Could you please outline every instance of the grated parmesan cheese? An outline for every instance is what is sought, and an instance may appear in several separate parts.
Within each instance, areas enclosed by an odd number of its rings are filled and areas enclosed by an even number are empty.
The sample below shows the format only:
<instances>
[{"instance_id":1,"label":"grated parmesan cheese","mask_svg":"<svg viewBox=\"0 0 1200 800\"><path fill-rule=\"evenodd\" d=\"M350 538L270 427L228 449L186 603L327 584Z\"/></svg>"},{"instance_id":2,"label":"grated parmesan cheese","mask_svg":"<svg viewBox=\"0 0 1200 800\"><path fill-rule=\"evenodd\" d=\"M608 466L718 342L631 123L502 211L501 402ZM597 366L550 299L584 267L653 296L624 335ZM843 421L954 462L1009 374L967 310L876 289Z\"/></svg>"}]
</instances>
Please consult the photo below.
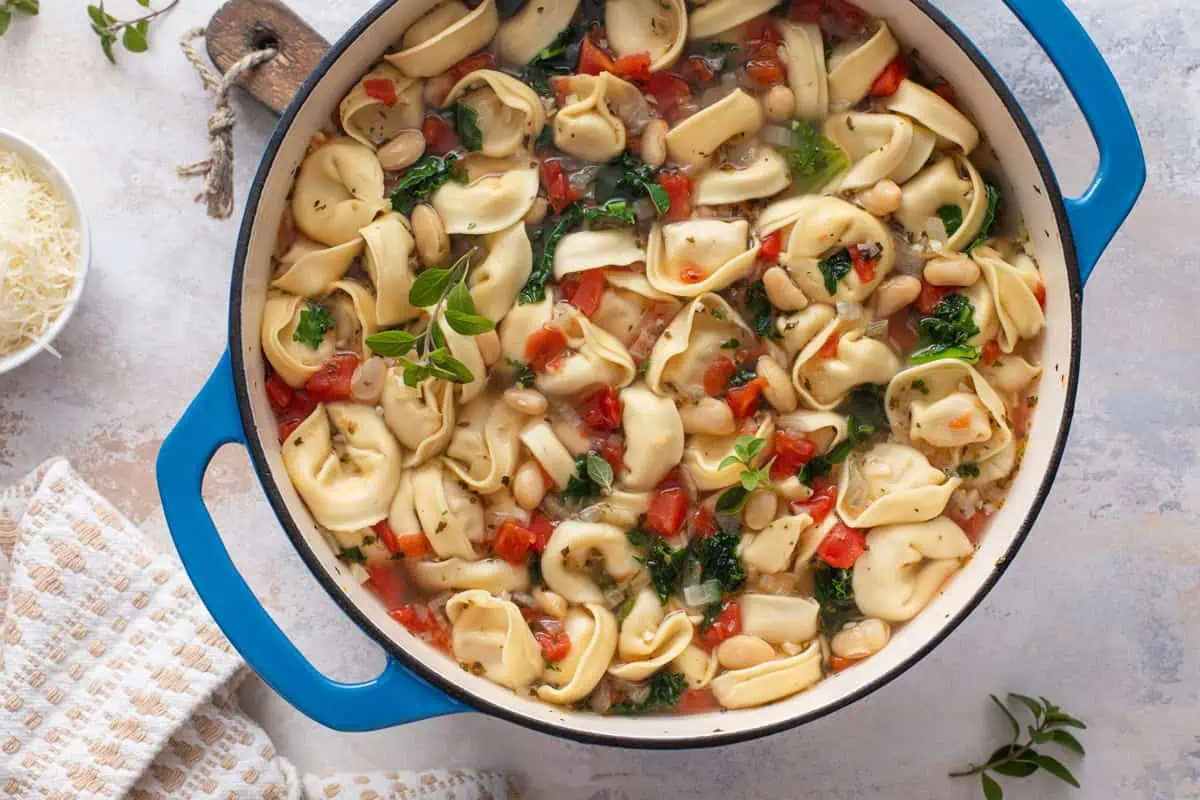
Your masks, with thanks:
<instances>
[{"instance_id":1,"label":"grated parmesan cheese","mask_svg":"<svg viewBox=\"0 0 1200 800\"><path fill-rule=\"evenodd\" d=\"M15 153L0 150L0 357L22 349L43 335L65 309L76 280L80 249L80 234L73 220L71 206L34 167Z\"/></svg>"}]
</instances>

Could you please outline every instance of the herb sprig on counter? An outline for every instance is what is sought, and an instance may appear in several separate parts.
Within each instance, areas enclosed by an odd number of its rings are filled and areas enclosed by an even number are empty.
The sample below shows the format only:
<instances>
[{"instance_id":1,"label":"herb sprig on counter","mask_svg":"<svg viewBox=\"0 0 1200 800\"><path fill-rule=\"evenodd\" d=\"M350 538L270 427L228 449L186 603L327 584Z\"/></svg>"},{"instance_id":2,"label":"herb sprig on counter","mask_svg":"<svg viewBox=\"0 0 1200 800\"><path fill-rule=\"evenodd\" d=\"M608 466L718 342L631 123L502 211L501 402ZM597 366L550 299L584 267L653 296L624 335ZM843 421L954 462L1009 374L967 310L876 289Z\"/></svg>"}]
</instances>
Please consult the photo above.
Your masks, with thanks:
<instances>
[{"instance_id":1,"label":"herb sprig on counter","mask_svg":"<svg viewBox=\"0 0 1200 800\"><path fill-rule=\"evenodd\" d=\"M99 39L101 49L109 62L116 63L114 45L119 41L128 53L145 53L149 48L148 32L150 23L176 6L180 0L173 0L161 9L153 10L141 16L126 20L118 19L106 11L103 2L86 7L92 30ZM150 0L136 0L139 6L150 9Z\"/></svg>"},{"instance_id":2,"label":"herb sprig on counter","mask_svg":"<svg viewBox=\"0 0 1200 800\"><path fill-rule=\"evenodd\" d=\"M37 16L40 9L39 0L0 0L0 37L7 31L12 21L14 12L19 12L31 16Z\"/></svg>"},{"instance_id":3,"label":"herb sprig on counter","mask_svg":"<svg viewBox=\"0 0 1200 800\"><path fill-rule=\"evenodd\" d=\"M979 774L985 800L1000 800L1004 797L1003 789L992 774L1016 778L1028 777L1041 770L1076 788L1080 787L1079 782L1065 765L1055 758L1037 750L1033 746L1055 745L1079 756L1084 755L1084 747L1069 729L1086 730L1086 725L1043 697L1035 698L1010 692L1007 700L1024 708L1033 717L1033 724L1027 726L1028 740L1021 743L1021 725L1012 711L995 695L988 696L1003 713L1011 726L1012 741L993 752L983 764L973 764L963 770L951 773L949 777L966 777Z\"/></svg>"}]
</instances>

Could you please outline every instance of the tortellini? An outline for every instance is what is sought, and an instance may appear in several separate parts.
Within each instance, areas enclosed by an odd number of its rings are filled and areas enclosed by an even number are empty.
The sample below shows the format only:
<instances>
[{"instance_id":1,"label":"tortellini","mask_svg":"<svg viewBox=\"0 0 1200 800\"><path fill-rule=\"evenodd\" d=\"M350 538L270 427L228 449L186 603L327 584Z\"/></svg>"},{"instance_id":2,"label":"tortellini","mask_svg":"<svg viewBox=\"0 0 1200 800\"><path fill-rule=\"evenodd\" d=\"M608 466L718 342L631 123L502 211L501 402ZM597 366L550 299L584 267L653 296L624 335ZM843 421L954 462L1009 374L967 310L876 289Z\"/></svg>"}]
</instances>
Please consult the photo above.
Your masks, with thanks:
<instances>
[{"instance_id":1,"label":"tortellini","mask_svg":"<svg viewBox=\"0 0 1200 800\"><path fill-rule=\"evenodd\" d=\"M572 603L603 603L603 593L587 572L586 564L590 556L596 555L602 560L605 571L614 579L619 581L629 578L641 569L635 551L622 529L609 524L574 521L566 521L557 526L547 544L541 559L542 572L548 587Z\"/></svg>"},{"instance_id":2,"label":"tortellini","mask_svg":"<svg viewBox=\"0 0 1200 800\"><path fill-rule=\"evenodd\" d=\"M927 605L949 577L959 570L963 560L975 550L969 539L954 522L942 516L929 521L912 524L891 525L877 528L867 534L867 550L854 566L852 584L858 606L865 615L893 622L910 620Z\"/></svg>"},{"instance_id":3,"label":"tortellini","mask_svg":"<svg viewBox=\"0 0 1200 800\"><path fill-rule=\"evenodd\" d=\"M988 211L989 202L987 190L981 176L969 160L960 156L941 158L903 186L901 205L894 218L913 235L927 234L944 250L955 251L965 248L979 234ZM940 232L930 234L932 221L936 219L944 227L939 211L947 206L957 207L961 215L962 222L953 232L947 228L945 239Z\"/></svg>"},{"instance_id":4,"label":"tortellini","mask_svg":"<svg viewBox=\"0 0 1200 800\"><path fill-rule=\"evenodd\" d=\"M1018 254L1009 261L1004 259L997 250L985 245L974 248L970 256L979 266L995 306L999 323L998 345L1005 354L1011 354L1021 340L1034 338L1041 332L1045 322L1045 315L1036 293L1042 282L1036 264L1025 253Z\"/></svg>"},{"instance_id":5,"label":"tortellini","mask_svg":"<svg viewBox=\"0 0 1200 800\"><path fill-rule=\"evenodd\" d=\"M562 625L572 645L567 656L544 673L545 685L539 686L537 692L541 700L561 705L577 702L587 696L605 675L618 645L618 624L613 614L602 605L588 602L569 610Z\"/></svg>"},{"instance_id":6,"label":"tortellini","mask_svg":"<svg viewBox=\"0 0 1200 800\"><path fill-rule=\"evenodd\" d=\"M692 39L706 39L721 34L770 11L777 3L770 0L711 0L694 9L690 15L688 35Z\"/></svg>"},{"instance_id":7,"label":"tortellini","mask_svg":"<svg viewBox=\"0 0 1200 800\"><path fill-rule=\"evenodd\" d=\"M364 262L376 294L375 317L380 326L387 327L406 322L419 317L422 312L408 303L408 295L415 278L415 273L410 262L415 244L406 219L400 214L393 212L378 219L362 229L361 234L366 245Z\"/></svg>"},{"instance_id":8,"label":"tortellini","mask_svg":"<svg viewBox=\"0 0 1200 800\"><path fill-rule=\"evenodd\" d=\"M638 243L633 231L625 228L574 232L567 235L559 242L554 255L554 275L559 279L573 273L604 267L631 265L645 260L645 250Z\"/></svg>"},{"instance_id":9,"label":"tortellini","mask_svg":"<svg viewBox=\"0 0 1200 800\"><path fill-rule=\"evenodd\" d=\"M608 42L618 57L647 53L650 57L650 72L657 72L669 69L679 57L687 38L688 14L684 0L608 0L605 4L605 28Z\"/></svg>"},{"instance_id":10,"label":"tortellini","mask_svg":"<svg viewBox=\"0 0 1200 800\"><path fill-rule=\"evenodd\" d=\"M716 699L724 708L731 709L755 707L791 696L813 685L823 677L820 643L814 642L795 656L779 658L748 668L727 671L714 678L710 685Z\"/></svg>"},{"instance_id":11,"label":"tortellini","mask_svg":"<svg viewBox=\"0 0 1200 800\"><path fill-rule=\"evenodd\" d=\"M455 595L447 601L446 612L453 626L452 651L456 659L461 663L480 666L484 675L494 682L515 689L526 687L535 681L542 671L544 664L540 648L517 606L510 601L499 599L482 590L469 590Z\"/></svg>"},{"instance_id":12,"label":"tortellini","mask_svg":"<svg viewBox=\"0 0 1200 800\"><path fill-rule=\"evenodd\" d=\"M693 297L723 289L750 274L762 244L749 242L749 223L744 220L697 219L655 225L650 234L646 272L647 278L653 287L663 292L680 297Z\"/></svg>"},{"instance_id":13,"label":"tortellini","mask_svg":"<svg viewBox=\"0 0 1200 800\"><path fill-rule=\"evenodd\" d=\"M380 417L369 407L352 403L320 404L295 430L282 445L282 460L293 484L318 524L333 531L350 531L368 527L386 518L392 498L401 483L401 456L399 447ZM334 431L338 434L339 444L334 441Z\"/></svg>"},{"instance_id":14,"label":"tortellini","mask_svg":"<svg viewBox=\"0 0 1200 800\"><path fill-rule=\"evenodd\" d=\"M545 125L545 111L537 94L528 86L510 75L494 70L485 69L472 72L461 79L446 96L445 105L460 103L472 109L476 114L476 121L482 137L480 151L484 156L499 157L511 156L520 150L528 139L537 135Z\"/></svg>"},{"instance_id":15,"label":"tortellini","mask_svg":"<svg viewBox=\"0 0 1200 800\"><path fill-rule=\"evenodd\" d=\"M709 162L720 147L733 138L754 136L761 128L764 120L762 109L758 101L741 89L735 89L724 97L676 125L668 132L666 141L668 154L673 160L689 166L701 166Z\"/></svg>"},{"instance_id":16,"label":"tortellini","mask_svg":"<svg viewBox=\"0 0 1200 800\"><path fill-rule=\"evenodd\" d=\"M482 263L470 273L469 288L479 314L494 322L499 322L512 307L520 290L530 276L533 257L531 244L524 224L519 221L510 227L485 237L487 255Z\"/></svg>"},{"instance_id":17,"label":"tortellini","mask_svg":"<svg viewBox=\"0 0 1200 800\"><path fill-rule=\"evenodd\" d=\"M382 167L370 148L347 137L336 137L310 152L302 163L295 181L291 207L297 228L310 239L333 247L358 239L360 229L369 224L376 215L390 208L390 202L384 198L384 177Z\"/></svg>"},{"instance_id":18,"label":"tortellini","mask_svg":"<svg viewBox=\"0 0 1200 800\"><path fill-rule=\"evenodd\" d=\"M525 418L506 403L495 403L483 395L464 408L458 425L453 434L446 451L445 465L476 493L491 494L499 490L515 471L520 450L520 434Z\"/></svg>"},{"instance_id":19,"label":"tortellini","mask_svg":"<svg viewBox=\"0 0 1200 800\"><path fill-rule=\"evenodd\" d=\"M864 452L852 452L841 467L837 507L840 517L850 526L856 528L872 528L877 526L921 522L934 518L944 511L952 493L962 483L959 477L948 478L942 470L933 467L922 453L908 446L889 442L878 444Z\"/></svg>"},{"instance_id":20,"label":"tortellini","mask_svg":"<svg viewBox=\"0 0 1200 800\"><path fill-rule=\"evenodd\" d=\"M458 476L436 460L415 470L412 474L413 505L422 528L434 551L441 558L459 558L470 561L479 559L473 544L482 540L484 535L483 507L478 497L459 482Z\"/></svg>"},{"instance_id":21,"label":"tortellini","mask_svg":"<svg viewBox=\"0 0 1200 800\"><path fill-rule=\"evenodd\" d=\"M834 319L801 350L794 363L792 377L794 385L803 403L813 410L830 410L838 406L854 387L865 384L885 384L901 369L899 359L886 344L865 336L862 328L847 328L842 319ZM834 351L830 356L827 346ZM829 344L835 338L835 344Z\"/></svg>"},{"instance_id":22,"label":"tortellini","mask_svg":"<svg viewBox=\"0 0 1200 800\"><path fill-rule=\"evenodd\" d=\"M682 654L692 640L695 627L684 611L674 611L665 614L662 604L652 588L645 588L638 593L628 614L621 624L617 651L621 661L609 668L609 673L624 680L637 681L644 680Z\"/></svg>"},{"instance_id":23,"label":"tortellini","mask_svg":"<svg viewBox=\"0 0 1200 800\"><path fill-rule=\"evenodd\" d=\"M498 596L506 592L525 591L531 586L528 568L525 564L517 566L498 558L490 558L473 561L455 558L436 561L407 561L406 566L415 584L425 592L436 593L448 590L482 590Z\"/></svg>"},{"instance_id":24,"label":"tortellini","mask_svg":"<svg viewBox=\"0 0 1200 800\"><path fill-rule=\"evenodd\" d=\"M327 247L301 236L278 261L285 270L272 282L272 286L290 294L314 299L328 292L334 283L342 278L363 249L364 241L361 237L333 247Z\"/></svg>"},{"instance_id":25,"label":"tortellini","mask_svg":"<svg viewBox=\"0 0 1200 800\"><path fill-rule=\"evenodd\" d=\"M388 370L381 399L384 420L394 435L409 451L402 464L407 468L418 466L444 451L454 433L456 418L453 386L446 381L429 378L412 388L403 381L403 369L395 365Z\"/></svg>"},{"instance_id":26,"label":"tortellini","mask_svg":"<svg viewBox=\"0 0 1200 800\"><path fill-rule=\"evenodd\" d=\"M779 26L783 42L781 52L787 67L788 82L794 96L795 104L794 117L805 120L819 121L827 115L829 106L829 84L827 73L824 42L820 26L816 23L791 23L783 22Z\"/></svg>"},{"instance_id":27,"label":"tortellini","mask_svg":"<svg viewBox=\"0 0 1200 800\"><path fill-rule=\"evenodd\" d=\"M356 281L348 280L340 280L332 285L330 294L325 301L334 323L334 341L338 350L353 352L362 358L367 351L366 339L377 330L375 299L368 288Z\"/></svg>"},{"instance_id":28,"label":"tortellini","mask_svg":"<svg viewBox=\"0 0 1200 800\"><path fill-rule=\"evenodd\" d=\"M856 105L865 98L877 77L900 53L900 47L886 23L880 21L874 31L860 38L848 40L834 47L827 61L830 107L835 112L846 110Z\"/></svg>"},{"instance_id":29,"label":"tortellini","mask_svg":"<svg viewBox=\"0 0 1200 800\"><path fill-rule=\"evenodd\" d=\"M857 206L835 197L803 196L777 202L766 208L758 220L756 234L764 236L780 230L785 231L781 260L793 279L809 299L822 303L848 302L861 304L892 270L895 262L895 244L890 233L881 221ZM834 275L831 263L840 257L845 267L849 267L850 254L838 255L852 246L870 248L874 274L867 281L854 269L844 269L840 277ZM832 283L836 291L830 291L830 276L837 277Z\"/></svg>"},{"instance_id":30,"label":"tortellini","mask_svg":"<svg viewBox=\"0 0 1200 800\"><path fill-rule=\"evenodd\" d=\"M424 110L421 81L405 75L395 67L385 63L376 67L364 75L339 106L339 115L342 126L350 137L369 147L379 147L406 129L421 129ZM389 102L380 97L378 92L368 92L367 82L390 84L396 100Z\"/></svg>"},{"instance_id":31,"label":"tortellini","mask_svg":"<svg viewBox=\"0 0 1200 800\"><path fill-rule=\"evenodd\" d=\"M851 160L852 166L833 183L838 192L867 188L886 178L901 185L911 179L928 161L936 147L936 136L928 130L899 115L851 112L830 116L824 123L824 134L841 148Z\"/></svg>"},{"instance_id":32,"label":"tortellini","mask_svg":"<svg viewBox=\"0 0 1200 800\"><path fill-rule=\"evenodd\" d=\"M644 108L645 100L637 87L607 72L595 76L580 74L566 80L566 99L554 119L554 144L561 150L582 160L598 163L604 163L616 157L625 149L627 132L622 116L629 113L624 109Z\"/></svg>"},{"instance_id":33,"label":"tortellini","mask_svg":"<svg viewBox=\"0 0 1200 800\"><path fill-rule=\"evenodd\" d=\"M713 361L725 354L721 346L734 337L753 335L750 329L724 298L714 294L703 294L692 301L672 321L656 342L650 355L646 382L655 393L687 399L698 399L705 395L703 384L704 372Z\"/></svg>"},{"instance_id":34,"label":"tortellini","mask_svg":"<svg viewBox=\"0 0 1200 800\"><path fill-rule=\"evenodd\" d=\"M671 399L657 396L643 385L637 385L623 390L620 395L623 406L623 426L626 438L623 469L620 478L623 485L633 490L645 491L653 488L679 463L684 447L684 433L681 419L677 408Z\"/></svg>"},{"instance_id":35,"label":"tortellini","mask_svg":"<svg viewBox=\"0 0 1200 800\"><path fill-rule=\"evenodd\" d=\"M502 172L485 175L465 185L450 180L432 193L431 204L440 216L447 233L479 235L496 233L519 223L536 199L539 183L536 163L522 157Z\"/></svg>"},{"instance_id":36,"label":"tortellini","mask_svg":"<svg viewBox=\"0 0 1200 800\"><path fill-rule=\"evenodd\" d=\"M721 167L704 171L694 182L692 200L697 205L727 205L774 196L789 186L791 182L791 174L786 160L772 147L761 147L752 162L743 169Z\"/></svg>"},{"instance_id":37,"label":"tortellini","mask_svg":"<svg viewBox=\"0 0 1200 800\"><path fill-rule=\"evenodd\" d=\"M551 44L569 24L579 5L579 0L527 0L517 13L500 25L495 39L500 56L506 62L514 66L525 66L540 52Z\"/></svg>"},{"instance_id":38,"label":"tortellini","mask_svg":"<svg viewBox=\"0 0 1200 800\"><path fill-rule=\"evenodd\" d=\"M261 337L264 354L274 370L286 383L295 388L301 387L335 352L334 336L327 332L316 349L296 339L295 333L308 302L304 298L281 293L271 293L264 307L261 329Z\"/></svg>"},{"instance_id":39,"label":"tortellini","mask_svg":"<svg viewBox=\"0 0 1200 800\"><path fill-rule=\"evenodd\" d=\"M797 555L797 548L803 540L816 539L817 529L808 513L779 517L757 534L749 534L744 537L746 541L741 550L742 561L747 565L761 572L771 574L784 572L790 570ZM811 543L813 551L819 543L819 539ZM806 541L803 551L809 551Z\"/></svg>"},{"instance_id":40,"label":"tortellini","mask_svg":"<svg viewBox=\"0 0 1200 800\"><path fill-rule=\"evenodd\" d=\"M406 75L424 77L439 75L472 53L483 48L496 33L500 24L494 0L482 0L476 8L470 10L459 0L444 0L411 25L401 37L401 51L385 56L386 60L398 68Z\"/></svg>"},{"instance_id":41,"label":"tortellini","mask_svg":"<svg viewBox=\"0 0 1200 800\"><path fill-rule=\"evenodd\" d=\"M528 424L521 432L519 436L522 443L551 478L560 491L568 486L570 478L575 472L575 460L572 454L562 443L547 422L540 420Z\"/></svg>"},{"instance_id":42,"label":"tortellini","mask_svg":"<svg viewBox=\"0 0 1200 800\"><path fill-rule=\"evenodd\" d=\"M906 78L886 103L888 110L911 117L942 138L958 146L964 154L970 154L979 143L979 132L968 118L937 93Z\"/></svg>"},{"instance_id":43,"label":"tortellini","mask_svg":"<svg viewBox=\"0 0 1200 800\"><path fill-rule=\"evenodd\" d=\"M553 362L537 377L536 387L547 395L575 395L594 385L628 386L633 380L638 370L625 347L615 337L595 325L583 314L571 314L564 321L563 331L566 336L568 355Z\"/></svg>"},{"instance_id":44,"label":"tortellini","mask_svg":"<svg viewBox=\"0 0 1200 800\"><path fill-rule=\"evenodd\" d=\"M749 635L756 636L770 643L779 644L787 642L798 643L815 639L819 630L820 604L809 598L770 594L744 593L739 600L742 616L742 632Z\"/></svg>"}]
</instances>

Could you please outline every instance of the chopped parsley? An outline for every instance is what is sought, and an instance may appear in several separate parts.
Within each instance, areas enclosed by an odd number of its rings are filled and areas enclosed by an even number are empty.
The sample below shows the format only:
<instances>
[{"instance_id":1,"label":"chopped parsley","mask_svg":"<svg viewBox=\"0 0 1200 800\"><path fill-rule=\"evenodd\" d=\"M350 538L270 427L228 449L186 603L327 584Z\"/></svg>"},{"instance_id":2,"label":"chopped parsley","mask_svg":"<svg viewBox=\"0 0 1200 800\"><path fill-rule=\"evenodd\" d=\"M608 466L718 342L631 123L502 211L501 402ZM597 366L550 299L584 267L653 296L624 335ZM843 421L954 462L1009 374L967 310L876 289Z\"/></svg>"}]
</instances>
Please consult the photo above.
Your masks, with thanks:
<instances>
[{"instance_id":1,"label":"chopped parsley","mask_svg":"<svg viewBox=\"0 0 1200 800\"><path fill-rule=\"evenodd\" d=\"M955 358L972 364L978 362L981 354L980 347L967 344L969 340L980 332L974 321L974 307L963 294L950 294L937 303L931 316L922 317L916 324L921 336L920 345L910 356L910 363L916 365L944 358Z\"/></svg>"},{"instance_id":2,"label":"chopped parsley","mask_svg":"<svg viewBox=\"0 0 1200 800\"><path fill-rule=\"evenodd\" d=\"M848 249L842 248L826 258L818 262L818 267L822 274L824 281L824 287L830 296L836 295L838 288L837 284L851 272L853 261Z\"/></svg>"},{"instance_id":3,"label":"chopped parsley","mask_svg":"<svg viewBox=\"0 0 1200 800\"><path fill-rule=\"evenodd\" d=\"M536 374L529 364L514 359L508 358L507 362L514 372L514 382L522 387L529 388L535 385Z\"/></svg>"},{"instance_id":4,"label":"chopped parsley","mask_svg":"<svg viewBox=\"0 0 1200 800\"><path fill-rule=\"evenodd\" d=\"M963 221L963 212L959 206L951 203L940 206L936 211L936 215L942 222L948 236L952 236L961 228Z\"/></svg>"},{"instance_id":5,"label":"chopped parsley","mask_svg":"<svg viewBox=\"0 0 1200 800\"><path fill-rule=\"evenodd\" d=\"M324 307L316 303L310 302L301 310L300 318L293 333L293 340L301 343L314 350L319 348L326 333L335 325L332 316Z\"/></svg>"},{"instance_id":6,"label":"chopped parsley","mask_svg":"<svg viewBox=\"0 0 1200 800\"><path fill-rule=\"evenodd\" d=\"M409 168L391 193L392 209L404 214L410 214L415 206L427 198L437 189L450 180L461 183L466 183L466 171L456 164L457 158L453 153L443 157L426 155Z\"/></svg>"},{"instance_id":7,"label":"chopped parsley","mask_svg":"<svg viewBox=\"0 0 1200 800\"><path fill-rule=\"evenodd\" d=\"M683 573L683 566L689 551L688 546L673 551L663 538L655 537L651 543L649 550L642 561L649 571L656 592L661 602L666 604L674 592Z\"/></svg>"},{"instance_id":8,"label":"chopped parsley","mask_svg":"<svg viewBox=\"0 0 1200 800\"><path fill-rule=\"evenodd\" d=\"M843 151L832 141L823 135L815 125L807 121L793 120L790 125L792 132L792 145L781 149L793 174L794 185L802 193L820 188L849 166L849 161Z\"/></svg>"},{"instance_id":9,"label":"chopped parsley","mask_svg":"<svg viewBox=\"0 0 1200 800\"><path fill-rule=\"evenodd\" d=\"M670 710L677 707L682 696L688 687L686 679L682 674L675 672L657 672L649 679L649 695L640 702L625 699L612 705L609 712L618 715L640 715Z\"/></svg>"},{"instance_id":10,"label":"chopped parsley","mask_svg":"<svg viewBox=\"0 0 1200 800\"><path fill-rule=\"evenodd\" d=\"M470 151L480 151L483 146L482 135L478 123L478 114L476 110L463 102L457 102L454 107L454 127L465 148Z\"/></svg>"}]
</instances>

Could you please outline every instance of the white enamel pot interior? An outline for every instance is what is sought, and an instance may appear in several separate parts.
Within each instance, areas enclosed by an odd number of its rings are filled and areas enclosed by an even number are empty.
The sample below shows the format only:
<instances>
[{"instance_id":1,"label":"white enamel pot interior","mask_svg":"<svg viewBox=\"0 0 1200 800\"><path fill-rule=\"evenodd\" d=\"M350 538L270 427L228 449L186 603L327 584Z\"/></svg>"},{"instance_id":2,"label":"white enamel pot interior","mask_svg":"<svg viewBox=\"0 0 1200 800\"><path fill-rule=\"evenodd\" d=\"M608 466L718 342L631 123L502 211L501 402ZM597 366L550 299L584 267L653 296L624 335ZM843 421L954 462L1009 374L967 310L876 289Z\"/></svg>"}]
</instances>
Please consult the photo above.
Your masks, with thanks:
<instances>
[{"instance_id":1,"label":"white enamel pot interior","mask_svg":"<svg viewBox=\"0 0 1200 800\"><path fill-rule=\"evenodd\" d=\"M264 384L264 362L258 336L278 224L295 174L312 134L321 128L356 81L432 2L417 0L375 7L334 47L285 113L266 154L249 197L235 264L230 336L234 375L252 458L280 520L318 579L359 625L401 663L466 704L535 729L581 741L642 748L698 747L747 739L795 726L855 701L907 669L935 646L976 606L1010 560L1034 521L1057 468L1072 409L1077 366L1081 289L1060 192L1033 133L1001 83L969 45L953 27L927 6L892 0L858 0L864 9L888 20L905 49L919 49L921 61L954 83L960 103L969 111L1000 162L1005 196L1020 208L1033 241L1047 289L1047 324L1042 355L1045 368L1028 448L1005 505L992 519L976 556L917 618L899 629L884 651L792 698L761 708L688 716L612 718L562 709L524 697L463 670L451 659L409 634L367 590L357 584L330 551L287 477Z\"/></svg>"}]
</instances>

